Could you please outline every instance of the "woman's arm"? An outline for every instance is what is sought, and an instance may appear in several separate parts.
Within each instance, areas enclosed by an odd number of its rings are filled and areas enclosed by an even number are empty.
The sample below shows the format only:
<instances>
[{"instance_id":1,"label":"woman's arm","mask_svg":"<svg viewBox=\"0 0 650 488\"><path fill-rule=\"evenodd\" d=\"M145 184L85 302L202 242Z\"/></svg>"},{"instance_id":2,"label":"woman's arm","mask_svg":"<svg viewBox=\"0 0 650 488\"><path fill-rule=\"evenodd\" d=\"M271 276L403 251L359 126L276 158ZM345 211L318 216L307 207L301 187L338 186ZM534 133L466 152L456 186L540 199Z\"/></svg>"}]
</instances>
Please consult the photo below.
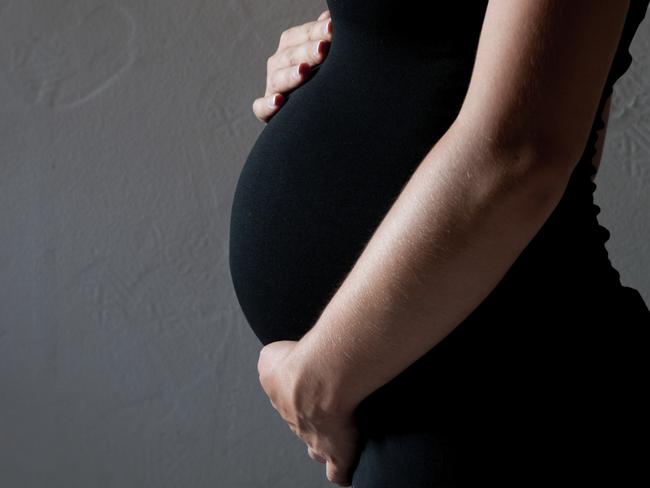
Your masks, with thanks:
<instances>
[{"instance_id":1,"label":"woman's arm","mask_svg":"<svg viewBox=\"0 0 650 488\"><path fill-rule=\"evenodd\" d=\"M424 158L313 328L296 344L291 362L296 376L294 400L298 409L336 413L354 409L365 397L396 376L440 341L484 300L549 217L563 193L571 173L584 148L623 27L629 1L555 0L491 0L487 9L468 92L455 122Z\"/></svg>"}]
</instances>

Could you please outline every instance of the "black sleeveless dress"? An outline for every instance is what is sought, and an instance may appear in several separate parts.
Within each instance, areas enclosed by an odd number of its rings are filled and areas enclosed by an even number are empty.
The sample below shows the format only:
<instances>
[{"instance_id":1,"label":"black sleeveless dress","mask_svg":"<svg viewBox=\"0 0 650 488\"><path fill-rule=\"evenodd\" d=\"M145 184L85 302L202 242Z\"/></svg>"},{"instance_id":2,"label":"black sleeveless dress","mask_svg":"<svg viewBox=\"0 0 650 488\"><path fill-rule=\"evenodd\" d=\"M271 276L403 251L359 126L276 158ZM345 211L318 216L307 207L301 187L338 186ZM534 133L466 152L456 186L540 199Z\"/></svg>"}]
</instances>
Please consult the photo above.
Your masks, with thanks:
<instances>
[{"instance_id":1,"label":"black sleeveless dress","mask_svg":"<svg viewBox=\"0 0 650 488\"><path fill-rule=\"evenodd\" d=\"M451 334L392 381L369 396L358 408L359 427L368 438L354 480L354 487L437 486L444 479L453 479L456 487L475 480L505 481L503 469L512 474L543 470L548 473L578 465L593 470L599 464L634 454L627 450L611 451L625 425L635 432L637 419L626 405L636 401L644 378L638 370L647 365L650 311L637 290L621 285L618 271L610 264L605 244L611 234L596 219L601 208L594 204L593 159L598 130L604 126L602 111L616 81L633 61L627 48L647 10L648 0L633 0L585 150L556 209L490 295ZM250 327L263 344L281 340L299 340L316 321L417 166L456 117L468 87L487 1L419 2L412 0L328 0L333 22L333 36L328 55L309 80L287 95L285 104L264 127L247 158L238 181L232 207L230 233L230 272L239 302ZM625 407L625 415L602 400L615 395ZM594 429L593 418L608 426ZM586 464L576 462L578 451Z\"/></svg>"}]
</instances>

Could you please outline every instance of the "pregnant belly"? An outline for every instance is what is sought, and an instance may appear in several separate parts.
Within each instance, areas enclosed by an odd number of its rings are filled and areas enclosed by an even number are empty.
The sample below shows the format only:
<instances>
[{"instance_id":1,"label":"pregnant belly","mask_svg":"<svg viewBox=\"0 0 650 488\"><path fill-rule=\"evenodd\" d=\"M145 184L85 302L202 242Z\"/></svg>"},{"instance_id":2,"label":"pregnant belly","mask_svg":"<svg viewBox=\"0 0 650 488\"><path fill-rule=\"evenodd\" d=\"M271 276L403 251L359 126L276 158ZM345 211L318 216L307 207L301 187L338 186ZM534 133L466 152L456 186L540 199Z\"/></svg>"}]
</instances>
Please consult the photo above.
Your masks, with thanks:
<instances>
[{"instance_id":1,"label":"pregnant belly","mask_svg":"<svg viewBox=\"0 0 650 488\"><path fill-rule=\"evenodd\" d=\"M441 56L423 59L417 55L388 56L400 60L387 67L379 54L366 56L362 64L351 49L344 50L340 35L338 45L333 43L328 57L311 79L291 93L283 106L263 129L247 157L238 181L232 206L230 232L230 270L237 297L248 322L262 343L285 339L297 340L311 327L350 269L415 168L452 121L461 103L469 73L466 56Z\"/></svg>"}]
</instances>

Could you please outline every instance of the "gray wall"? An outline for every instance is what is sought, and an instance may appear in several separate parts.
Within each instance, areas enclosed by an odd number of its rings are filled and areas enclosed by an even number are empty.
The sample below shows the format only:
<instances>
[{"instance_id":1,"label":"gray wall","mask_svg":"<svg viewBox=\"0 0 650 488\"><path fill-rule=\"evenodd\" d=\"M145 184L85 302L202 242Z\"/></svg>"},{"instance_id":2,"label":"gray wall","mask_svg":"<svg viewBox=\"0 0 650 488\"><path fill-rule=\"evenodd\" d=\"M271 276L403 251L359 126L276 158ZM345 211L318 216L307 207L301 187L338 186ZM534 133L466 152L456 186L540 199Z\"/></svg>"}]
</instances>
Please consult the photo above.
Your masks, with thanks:
<instances>
[{"instance_id":1,"label":"gray wall","mask_svg":"<svg viewBox=\"0 0 650 488\"><path fill-rule=\"evenodd\" d=\"M230 203L239 170L262 125L251 112L252 101L264 92L265 64L284 28L316 18L326 6L325 1L181 0L0 0L0 486L11 488L46 487L161 487L288 488L330 486L323 466L310 459L303 444L272 409L257 382L256 360L261 345L246 325L232 289L227 264L227 238ZM607 248L626 285L636 287L650 304L650 86L650 26L644 21L632 47L637 64L617 85L611 122L596 194L601 222L613 232Z\"/></svg>"}]
</instances>

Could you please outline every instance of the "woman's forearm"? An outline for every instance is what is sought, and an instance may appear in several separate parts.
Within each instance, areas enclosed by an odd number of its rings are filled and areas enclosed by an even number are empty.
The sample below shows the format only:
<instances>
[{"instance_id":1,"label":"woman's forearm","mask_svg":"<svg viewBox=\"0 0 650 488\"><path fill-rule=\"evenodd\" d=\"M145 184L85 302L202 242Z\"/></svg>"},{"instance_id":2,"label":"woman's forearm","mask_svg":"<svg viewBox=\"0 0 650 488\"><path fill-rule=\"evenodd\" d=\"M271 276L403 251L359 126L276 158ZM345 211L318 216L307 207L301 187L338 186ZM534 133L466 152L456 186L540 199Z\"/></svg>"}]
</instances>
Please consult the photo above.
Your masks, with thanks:
<instances>
[{"instance_id":1,"label":"woman's forearm","mask_svg":"<svg viewBox=\"0 0 650 488\"><path fill-rule=\"evenodd\" d=\"M322 410L334 412L353 408L367 396L396 376L432 348L458 325L487 297L547 219L559 201L568 181L568 164L558 156L542 156L541 151L495 149L463 128L452 126L425 157L377 229L352 269L314 325L300 340L296 349L297 364L304 378L303 385L317 401Z\"/></svg>"}]
</instances>

